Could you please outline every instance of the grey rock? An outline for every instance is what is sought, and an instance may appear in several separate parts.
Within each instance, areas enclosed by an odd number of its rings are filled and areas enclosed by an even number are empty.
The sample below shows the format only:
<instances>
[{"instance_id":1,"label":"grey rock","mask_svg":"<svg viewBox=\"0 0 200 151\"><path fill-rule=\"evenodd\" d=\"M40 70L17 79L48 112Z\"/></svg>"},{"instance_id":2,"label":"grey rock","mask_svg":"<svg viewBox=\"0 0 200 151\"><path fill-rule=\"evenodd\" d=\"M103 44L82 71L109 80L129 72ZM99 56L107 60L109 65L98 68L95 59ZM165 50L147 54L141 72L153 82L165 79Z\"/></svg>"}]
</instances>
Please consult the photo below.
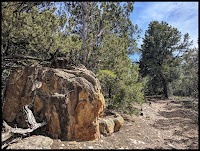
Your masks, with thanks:
<instances>
[{"instance_id":1,"label":"grey rock","mask_svg":"<svg viewBox=\"0 0 200 151\"><path fill-rule=\"evenodd\" d=\"M33 136L25 138L22 140L16 143L12 144L9 145L7 149L51 149L51 144L52 146L53 140L51 138L39 135L37 136L33 135Z\"/></svg>"}]
</instances>

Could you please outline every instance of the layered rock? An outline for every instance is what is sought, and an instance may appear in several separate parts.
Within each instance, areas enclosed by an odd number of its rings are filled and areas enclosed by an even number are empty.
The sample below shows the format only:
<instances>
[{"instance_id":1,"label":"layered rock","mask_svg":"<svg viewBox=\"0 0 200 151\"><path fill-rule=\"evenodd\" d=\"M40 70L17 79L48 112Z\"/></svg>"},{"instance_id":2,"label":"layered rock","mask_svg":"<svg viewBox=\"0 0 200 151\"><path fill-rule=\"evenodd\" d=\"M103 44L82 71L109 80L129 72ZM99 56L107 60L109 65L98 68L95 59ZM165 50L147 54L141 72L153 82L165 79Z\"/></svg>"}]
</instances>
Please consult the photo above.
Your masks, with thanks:
<instances>
[{"instance_id":1,"label":"layered rock","mask_svg":"<svg viewBox=\"0 0 200 151\"><path fill-rule=\"evenodd\" d=\"M88 70L84 67L71 67L67 69L56 69L47 67L43 67L37 64L19 68L19 69L12 73L10 77L6 92L5 101L3 109L3 119L7 122L12 125L17 124L17 127L27 128L27 124L25 120L24 116L21 110L26 104L33 104L32 110L38 123L44 121L48 124L40 129L45 132L50 136L54 138L58 138L66 140L93 140L99 137L99 123L98 119L100 114L103 112L105 105L104 97L103 97L100 84L94 73Z\"/></svg>"}]
</instances>

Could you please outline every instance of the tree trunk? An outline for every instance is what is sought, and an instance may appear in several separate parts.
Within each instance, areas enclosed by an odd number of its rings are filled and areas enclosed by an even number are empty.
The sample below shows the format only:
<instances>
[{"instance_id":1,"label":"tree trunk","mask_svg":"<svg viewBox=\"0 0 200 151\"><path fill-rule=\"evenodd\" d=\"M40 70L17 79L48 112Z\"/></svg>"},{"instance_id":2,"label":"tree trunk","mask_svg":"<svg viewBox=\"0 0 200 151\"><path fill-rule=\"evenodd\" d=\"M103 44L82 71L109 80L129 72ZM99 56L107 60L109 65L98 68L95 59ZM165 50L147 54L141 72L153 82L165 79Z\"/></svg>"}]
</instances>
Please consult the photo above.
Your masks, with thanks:
<instances>
[{"instance_id":1,"label":"tree trunk","mask_svg":"<svg viewBox=\"0 0 200 151\"><path fill-rule=\"evenodd\" d=\"M167 82L165 77L162 73L161 75L163 87L165 98L169 99L168 98L168 95Z\"/></svg>"},{"instance_id":2,"label":"tree trunk","mask_svg":"<svg viewBox=\"0 0 200 151\"><path fill-rule=\"evenodd\" d=\"M109 99L111 99L111 88L109 88Z\"/></svg>"},{"instance_id":3,"label":"tree trunk","mask_svg":"<svg viewBox=\"0 0 200 151\"><path fill-rule=\"evenodd\" d=\"M87 32L88 28L88 15L89 15L87 11L87 3L86 5L83 1L81 4L81 5L83 9L83 28L82 35L83 45L82 43L83 57L82 55L83 59L83 65L87 66L86 65L86 61L87 53L86 45L87 35L88 30Z\"/></svg>"}]
</instances>

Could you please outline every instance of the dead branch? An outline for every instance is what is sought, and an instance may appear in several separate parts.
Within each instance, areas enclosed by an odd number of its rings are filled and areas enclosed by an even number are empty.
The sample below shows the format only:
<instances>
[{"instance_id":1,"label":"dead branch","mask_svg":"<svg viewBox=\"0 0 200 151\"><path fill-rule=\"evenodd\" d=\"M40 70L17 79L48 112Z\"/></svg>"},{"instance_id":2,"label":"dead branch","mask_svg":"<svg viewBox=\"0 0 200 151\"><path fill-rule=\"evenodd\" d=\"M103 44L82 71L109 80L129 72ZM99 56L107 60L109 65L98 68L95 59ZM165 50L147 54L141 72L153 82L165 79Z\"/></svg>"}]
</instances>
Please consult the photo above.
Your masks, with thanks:
<instances>
[{"instance_id":1,"label":"dead branch","mask_svg":"<svg viewBox=\"0 0 200 151\"><path fill-rule=\"evenodd\" d=\"M1 141L3 142L10 138L12 135L13 137L13 134L9 132L2 132L2 140Z\"/></svg>"},{"instance_id":2,"label":"dead branch","mask_svg":"<svg viewBox=\"0 0 200 151\"><path fill-rule=\"evenodd\" d=\"M3 136L2 134L2 140L4 140L4 141L11 137L14 134L19 134L26 135L28 133L32 132L38 128L44 126L46 123L47 122L37 123L34 116L32 112L28 107L28 105L25 105L24 110L26 114L27 119L30 125L30 128L26 129L18 128L13 128L10 126L4 121L3 120L3 125L5 128L5 132Z\"/></svg>"},{"instance_id":3,"label":"dead branch","mask_svg":"<svg viewBox=\"0 0 200 151\"><path fill-rule=\"evenodd\" d=\"M10 59L29 59L34 60L43 61L45 60L41 59L35 57L23 55L13 55L9 56L3 56L2 58L3 60Z\"/></svg>"}]
</instances>

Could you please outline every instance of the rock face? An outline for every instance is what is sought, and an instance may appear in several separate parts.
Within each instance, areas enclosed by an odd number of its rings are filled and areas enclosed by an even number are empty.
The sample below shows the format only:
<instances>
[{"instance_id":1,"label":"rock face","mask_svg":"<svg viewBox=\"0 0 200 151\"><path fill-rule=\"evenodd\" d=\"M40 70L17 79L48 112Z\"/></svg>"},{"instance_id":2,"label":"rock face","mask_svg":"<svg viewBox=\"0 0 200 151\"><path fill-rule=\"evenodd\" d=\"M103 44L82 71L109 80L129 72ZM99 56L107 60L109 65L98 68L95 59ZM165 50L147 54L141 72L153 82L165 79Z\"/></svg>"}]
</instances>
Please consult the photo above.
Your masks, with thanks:
<instances>
[{"instance_id":1,"label":"rock face","mask_svg":"<svg viewBox=\"0 0 200 151\"><path fill-rule=\"evenodd\" d=\"M124 122L124 120L121 115L116 112L111 112L111 114L110 115L105 115L105 117L100 118L99 121L99 127L100 131L103 135L108 136L112 134L114 132L116 132L120 130L121 126L123 126ZM106 112L104 113L106 114Z\"/></svg>"},{"instance_id":2,"label":"rock face","mask_svg":"<svg viewBox=\"0 0 200 151\"><path fill-rule=\"evenodd\" d=\"M98 138L99 134L99 122L98 120L99 116L103 111L105 107L105 103L104 98L102 94L100 84L94 73L88 70L84 67L68 67L68 69L56 69L47 67L43 67L37 64L34 64L29 66L23 67L12 73L10 77L6 92L5 101L3 109L3 119L11 125L17 124L17 127L27 128L27 124L25 121L24 115L20 110L27 104L33 103L32 110L37 122L41 122L43 121L48 122L46 126L40 128L40 130L46 133L53 138L59 138L65 140L93 140Z\"/></svg>"}]
</instances>

